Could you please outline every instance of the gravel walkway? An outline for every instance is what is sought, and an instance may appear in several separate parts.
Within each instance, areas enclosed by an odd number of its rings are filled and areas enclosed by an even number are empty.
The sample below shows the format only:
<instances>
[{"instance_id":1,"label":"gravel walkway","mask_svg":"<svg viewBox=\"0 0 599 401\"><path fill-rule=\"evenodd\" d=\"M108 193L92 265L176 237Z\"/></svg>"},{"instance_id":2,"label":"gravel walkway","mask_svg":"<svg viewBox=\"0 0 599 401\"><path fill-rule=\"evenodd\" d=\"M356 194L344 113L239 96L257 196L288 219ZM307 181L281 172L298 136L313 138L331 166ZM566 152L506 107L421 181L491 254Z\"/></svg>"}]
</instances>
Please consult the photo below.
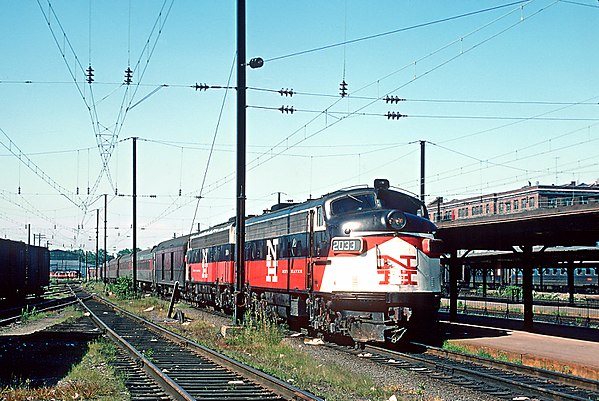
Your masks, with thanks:
<instances>
[{"instance_id":1,"label":"gravel walkway","mask_svg":"<svg viewBox=\"0 0 599 401\"><path fill-rule=\"evenodd\" d=\"M484 393L475 391L435 379L429 377L425 374L387 367L366 359L358 358L340 351L323 346L304 345L304 337L299 337L289 337L284 340L289 344L314 358L328 364L336 364L340 368L372 379L374 383L381 388L397 388L397 400L439 401L495 401L499 399ZM193 309L184 309L185 316L194 319L203 319L218 327L231 324L231 320ZM367 401L360 398L355 398L348 394L347 401ZM320 383L316 387L324 385Z\"/></svg>"}]
</instances>

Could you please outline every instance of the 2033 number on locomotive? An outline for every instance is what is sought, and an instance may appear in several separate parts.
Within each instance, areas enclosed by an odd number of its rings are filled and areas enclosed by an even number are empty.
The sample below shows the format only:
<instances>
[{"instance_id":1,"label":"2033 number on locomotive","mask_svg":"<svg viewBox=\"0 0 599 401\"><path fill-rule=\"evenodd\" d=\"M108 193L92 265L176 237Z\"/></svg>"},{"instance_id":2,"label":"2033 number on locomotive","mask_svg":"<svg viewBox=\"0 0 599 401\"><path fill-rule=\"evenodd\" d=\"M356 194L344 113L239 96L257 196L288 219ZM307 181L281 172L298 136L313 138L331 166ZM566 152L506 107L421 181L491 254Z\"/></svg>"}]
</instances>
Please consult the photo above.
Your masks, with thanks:
<instances>
[{"instance_id":1,"label":"2033 number on locomotive","mask_svg":"<svg viewBox=\"0 0 599 401\"><path fill-rule=\"evenodd\" d=\"M363 240L359 238L333 238L331 245L333 253L347 253L358 254L362 253L363 247Z\"/></svg>"}]
</instances>

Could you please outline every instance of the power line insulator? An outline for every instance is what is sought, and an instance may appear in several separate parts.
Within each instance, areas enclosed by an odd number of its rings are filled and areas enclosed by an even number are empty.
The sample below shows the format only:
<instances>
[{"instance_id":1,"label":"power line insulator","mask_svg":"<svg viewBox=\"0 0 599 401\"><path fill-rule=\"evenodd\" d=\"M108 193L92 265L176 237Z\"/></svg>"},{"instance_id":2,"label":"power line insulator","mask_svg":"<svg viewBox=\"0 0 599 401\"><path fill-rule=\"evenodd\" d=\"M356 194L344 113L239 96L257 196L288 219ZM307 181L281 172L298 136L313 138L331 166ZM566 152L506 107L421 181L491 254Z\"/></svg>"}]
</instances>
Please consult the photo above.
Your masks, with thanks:
<instances>
[{"instance_id":1,"label":"power line insulator","mask_svg":"<svg viewBox=\"0 0 599 401\"><path fill-rule=\"evenodd\" d=\"M203 83L199 84L197 83L193 86L192 87L197 91L205 91L210 88L209 87L207 84Z\"/></svg>"},{"instance_id":2,"label":"power line insulator","mask_svg":"<svg viewBox=\"0 0 599 401\"><path fill-rule=\"evenodd\" d=\"M384 115L388 118L386 119L390 119L394 120L406 117L409 117L406 115L395 112L389 112Z\"/></svg>"},{"instance_id":3,"label":"power line insulator","mask_svg":"<svg viewBox=\"0 0 599 401\"><path fill-rule=\"evenodd\" d=\"M251 58L248 64L252 69L260 68L263 66L264 62L264 61L261 57Z\"/></svg>"},{"instance_id":4,"label":"power line insulator","mask_svg":"<svg viewBox=\"0 0 599 401\"><path fill-rule=\"evenodd\" d=\"M130 67L128 67L125 71L125 79L124 83L127 85L129 85L133 82L132 81L133 72Z\"/></svg>"},{"instance_id":5,"label":"power line insulator","mask_svg":"<svg viewBox=\"0 0 599 401\"><path fill-rule=\"evenodd\" d=\"M406 99L402 98L397 97L399 96L389 96L387 95L383 100L387 103L395 104L401 102L406 101Z\"/></svg>"},{"instance_id":6,"label":"power line insulator","mask_svg":"<svg viewBox=\"0 0 599 401\"><path fill-rule=\"evenodd\" d=\"M285 114L293 114L295 110L293 107L294 106L281 106L278 110Z\"/></svg>"},{"instance_id":7,"label":"power line insulator","mask_svg":"<svg viewBox=\"0 0 599 401\"><path fill-rule=\"evenodd\" d=\"M340 84L340 95L342 98L348 96L347 89L347 84L344 79Z\"/></svg>"},{"instance_id":8,"label":"power line insulator","mask_svg":"<svg viewBox=\"0 0 599 401\"><path fill-rule=\"evenodd\" d=\"M293 89L283 89L283 88L277 92L282 96L288 97L287 96L291 97L295 94L294 93Z\"/></svg>"},{"instance_id":9,"label":"power line insulator","mask_svg":"<svg viewBox=\"0 0 599 401\"><path fill-rule=\"evenodd\" d=\"M94 80L94 75L93 73L94 71L90 64L90 66L86 69L86 80L88 84L91 84Z\"/></svg>"}]
</instances>

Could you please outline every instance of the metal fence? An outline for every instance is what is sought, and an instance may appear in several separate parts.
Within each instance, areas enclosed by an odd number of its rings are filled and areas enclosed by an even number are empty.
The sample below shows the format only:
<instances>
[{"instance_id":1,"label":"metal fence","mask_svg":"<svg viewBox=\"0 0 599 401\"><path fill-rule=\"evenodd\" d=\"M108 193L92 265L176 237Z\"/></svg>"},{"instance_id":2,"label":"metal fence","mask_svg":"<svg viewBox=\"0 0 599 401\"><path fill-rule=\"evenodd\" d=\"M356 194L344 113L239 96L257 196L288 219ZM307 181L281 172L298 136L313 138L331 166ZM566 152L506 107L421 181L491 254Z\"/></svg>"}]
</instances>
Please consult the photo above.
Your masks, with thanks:
<instances>
[{"instance_id":1,"label":"metal fence","mask_svg":"<svg viewBox=\"0 0 599 401\"><path fill-rule=\"evenodd\" d=\"M533 321L539 322L595 328L599 328L599 300L595 299L578 300L574 305L570 305L567 301L559 300L546 301L542 300L533 302ZM503 298L458 298L458 314L467 314L518 320L523 320L523 304ZM449 312L449 298L443 298L441 304L441 312Z\"/></svg>"}]
</instances>

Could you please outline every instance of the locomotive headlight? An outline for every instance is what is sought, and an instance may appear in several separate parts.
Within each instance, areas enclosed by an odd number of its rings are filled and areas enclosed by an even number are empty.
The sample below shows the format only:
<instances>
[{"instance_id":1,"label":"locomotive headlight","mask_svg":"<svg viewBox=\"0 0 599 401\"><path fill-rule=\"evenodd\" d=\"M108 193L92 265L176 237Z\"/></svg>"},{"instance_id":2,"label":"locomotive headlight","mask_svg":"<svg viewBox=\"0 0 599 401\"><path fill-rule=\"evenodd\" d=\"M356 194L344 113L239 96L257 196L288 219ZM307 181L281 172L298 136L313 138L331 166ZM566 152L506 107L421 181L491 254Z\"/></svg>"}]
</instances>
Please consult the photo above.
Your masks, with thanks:
<instances>
[{"instance_id":1,"label":"locomotive headlight","mask_svg":"<svg viewBox=\"0 0 599 401\"><path fill-rule=\"evenodd\" d=\"M387 218L387 223L390 228L394 230L399 230L403 229L406 226L407 222L406 216L401 212L395 211L389 214Z\"/></svg>"}]
</instances>

